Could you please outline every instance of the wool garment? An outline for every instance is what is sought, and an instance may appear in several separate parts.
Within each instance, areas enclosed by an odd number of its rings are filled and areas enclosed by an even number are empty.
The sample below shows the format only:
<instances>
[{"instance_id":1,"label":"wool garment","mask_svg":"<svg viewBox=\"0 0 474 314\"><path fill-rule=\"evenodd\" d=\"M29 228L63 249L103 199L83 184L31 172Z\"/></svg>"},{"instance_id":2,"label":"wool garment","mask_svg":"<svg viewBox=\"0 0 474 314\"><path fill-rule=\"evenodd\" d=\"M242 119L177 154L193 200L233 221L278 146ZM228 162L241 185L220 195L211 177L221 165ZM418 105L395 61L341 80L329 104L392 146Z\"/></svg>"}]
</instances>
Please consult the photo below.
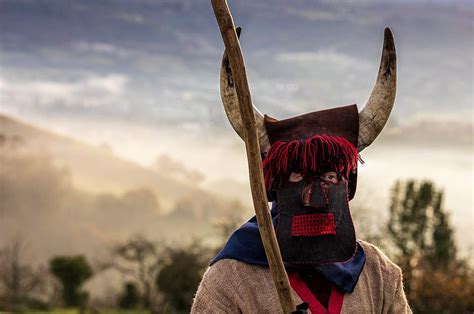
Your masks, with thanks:
<instances>
[{"instance_id":1,"label":"wool garment","mask_svg":"<svg viewBox=\"0 0 474 314\"><path fill-rule=\"evenodd\" d=\"M210 266L205 273L195 296L191 313L282 313L276 290L268 267L248 264L231 259L223 259ZM401 269L387 258L376 246L359 240L366 254L366 262L357 284L353 292L345 294L342 307L341 313L412 313L409 306L403 289ZM296 292L292 291L295 304L299 304L303 302Z\"/></svg>"}]
</instances>

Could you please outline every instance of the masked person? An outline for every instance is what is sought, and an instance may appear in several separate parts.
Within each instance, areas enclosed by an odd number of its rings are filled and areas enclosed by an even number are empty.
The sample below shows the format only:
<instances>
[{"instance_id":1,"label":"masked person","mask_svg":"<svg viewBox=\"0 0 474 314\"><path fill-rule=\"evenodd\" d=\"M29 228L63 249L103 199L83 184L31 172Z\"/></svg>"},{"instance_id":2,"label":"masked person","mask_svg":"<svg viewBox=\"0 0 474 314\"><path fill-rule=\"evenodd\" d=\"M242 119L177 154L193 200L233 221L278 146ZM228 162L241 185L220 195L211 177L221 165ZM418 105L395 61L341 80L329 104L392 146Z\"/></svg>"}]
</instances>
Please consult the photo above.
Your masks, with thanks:
<instances>
[{"instance_id":1,"label":"masked person","mask_svg":"<svg viewBox=\"0 0 474 314\"><path fill-rule=\"evenodd\" d=\"M395 52L391 32L386 29L383 55L376 85L367 106L359 113L355 105L314 112L279 121L268 116L263 116L255 109L255 114L259 131L263 157L263 167L268 199L273 202L271 213L280 250L292 289L293 298L296 304L306 304L310 313L406 313L411 312L404 294L401 269L389 260L377 247L361 240L357 241L349 207L349 202L356 192L359 151L371 144L383 127L393 106L395 82ZM224 248L211 262L197 290L192 309L192 313L281 313L281 307L269 268L256 221L254 217L233 233ZM241 123L238 119L237 100L230 71L224 57L221 73L221 93L226 112L233 127L241 135Z\"/></svg>"}]
</instances>

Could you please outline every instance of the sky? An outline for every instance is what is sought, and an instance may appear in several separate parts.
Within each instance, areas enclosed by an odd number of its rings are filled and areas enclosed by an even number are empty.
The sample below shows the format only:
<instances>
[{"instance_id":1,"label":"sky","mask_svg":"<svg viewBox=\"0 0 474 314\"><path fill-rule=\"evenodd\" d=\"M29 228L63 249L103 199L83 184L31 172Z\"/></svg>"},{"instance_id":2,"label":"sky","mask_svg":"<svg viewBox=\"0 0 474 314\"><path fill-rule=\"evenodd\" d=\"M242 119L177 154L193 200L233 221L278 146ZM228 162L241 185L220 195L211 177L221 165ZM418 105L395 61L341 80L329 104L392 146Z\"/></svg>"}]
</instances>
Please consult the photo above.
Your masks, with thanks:
<instances>
[{"instance_id":1,"label":"sky","mask_svg":"<svg viewBox=\"0 0 474 314\"><path fill-rule=\"evenodd\" d=\"M97 145L105 145L121 157L149 166L160 155L165 154L205 174L210 181L225 177L242 182L248 180L243 146L226 119L219 96L218 76L223 45L209 0L49 1L0 0L0 113ZM454 211L453 219L467 230L473 220L472 163L474 6L472 1L309 1L229 1L236 24L243 27L241 39L253 101L261 111L277 118L284 118L312 111L355 103L361 108L367 100L375 80L379 64L384 28L389 26L394 33L398 60L398 86L396 103L390 120L380 139L367 149L366 174L360 182L379 182L383 190L376 194L374 204L386 202L388 190L394 179L412 177L432 179L448 192L447 201Z\"/></svg>"}]
</instances>

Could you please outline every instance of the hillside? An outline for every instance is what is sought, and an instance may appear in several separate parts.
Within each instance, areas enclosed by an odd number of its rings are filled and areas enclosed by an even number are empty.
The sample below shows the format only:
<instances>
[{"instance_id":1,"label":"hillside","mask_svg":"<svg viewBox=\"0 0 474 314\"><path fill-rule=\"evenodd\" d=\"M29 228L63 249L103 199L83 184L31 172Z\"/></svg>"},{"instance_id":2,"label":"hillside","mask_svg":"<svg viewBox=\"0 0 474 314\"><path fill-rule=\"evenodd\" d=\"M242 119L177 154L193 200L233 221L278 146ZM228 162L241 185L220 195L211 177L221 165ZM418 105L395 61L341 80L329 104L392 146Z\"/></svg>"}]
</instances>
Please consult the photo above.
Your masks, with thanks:
<instances>
[{"instance_id":1,"label":"hillside","mask_svg":"<svg viewBox=\"0 0 474 314\"><path fill-rule=\"evenodd\" d=\"M16 141L17 144L21 144L21 150L35 154L48 155L59 167L65 167L70 170L75 184L82 189L94 192L100 191L121 192L139 186L150 187L160 198L165 211L169 209L169 205L184 195L191 196L199 195L204 199L211 197L205 192L184 182L176 182L173 178L146 168L132 162L117 158L107 147L96 147L82 143L73 139L56 134L13 119L4 115L0 115L0 131L6 141Z\"/></svg>"},{"instance_id":2,"label":"hillside","mask_svg":"<svg viewBox=\"0 0 474 314\"><path fill-rule=\"evenodd\" d=\"M54 254L71 253L96 253L134 234L141 233L150 238L167 242L186 241L194 237L212 237L216 232L211 225L213 221L230 214L234 215L235 201L211 193L184 180L176 180L172 176L117 158L109 149L91 146L2 115L0 119L0 146L1 150L0 185L0 228L2 232L1 245L16 237L21 237L26 241L35 260L45 259Z\"/></svg>"}]
</instances>

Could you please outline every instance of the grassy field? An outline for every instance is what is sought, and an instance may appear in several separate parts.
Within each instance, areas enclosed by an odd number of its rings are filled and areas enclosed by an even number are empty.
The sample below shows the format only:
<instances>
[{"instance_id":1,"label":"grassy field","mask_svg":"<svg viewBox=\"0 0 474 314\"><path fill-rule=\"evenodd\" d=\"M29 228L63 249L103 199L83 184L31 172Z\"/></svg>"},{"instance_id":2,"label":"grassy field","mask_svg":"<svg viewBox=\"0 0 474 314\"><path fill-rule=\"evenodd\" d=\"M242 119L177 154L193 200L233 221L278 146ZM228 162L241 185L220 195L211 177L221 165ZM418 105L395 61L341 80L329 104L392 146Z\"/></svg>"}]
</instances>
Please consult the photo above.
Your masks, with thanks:
<instances>
[{"instance_id":1,"label":"grassy field","mask_svg":"<svg viewBox=\"0 0 474 314\"><path fill-rule=\"evenodd\" d=\"M102 310L103 309L96 311L85 310L84 314L97 314L95 313L104 314L148 314L151 312L144 310L130 310L106 309ZM80 313L78 309L53 309L55 310L45 311L24 311L20 313L29 314L78 314ZM2 312L0 311L1 314L6 313L11 313L9 312Z\"/></svg>"}]
</instances>

